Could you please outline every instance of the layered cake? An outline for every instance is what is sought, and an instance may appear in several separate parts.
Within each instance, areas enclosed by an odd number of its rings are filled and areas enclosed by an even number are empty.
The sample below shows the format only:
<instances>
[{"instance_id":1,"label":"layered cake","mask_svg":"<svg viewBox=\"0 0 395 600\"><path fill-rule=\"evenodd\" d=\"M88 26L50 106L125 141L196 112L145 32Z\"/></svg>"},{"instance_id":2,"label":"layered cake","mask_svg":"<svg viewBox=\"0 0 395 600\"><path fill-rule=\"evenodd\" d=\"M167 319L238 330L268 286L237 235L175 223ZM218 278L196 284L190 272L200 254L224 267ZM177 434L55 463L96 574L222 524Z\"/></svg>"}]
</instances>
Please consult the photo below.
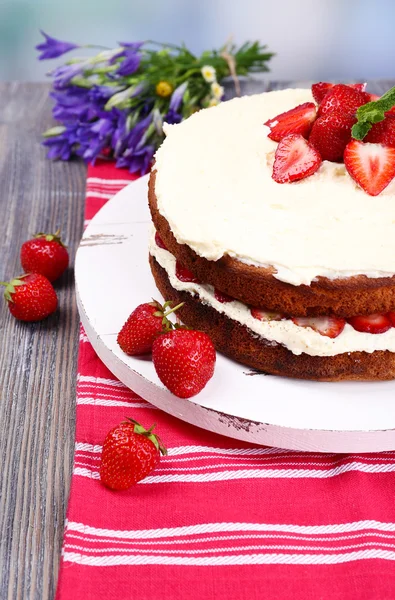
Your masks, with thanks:
<instances>
[{"instance_id":1,"label":"layered cake","mask_svg":"<svg viewBox=\"0 0 395 600\"><path fill-rule=\"evenodd\" d=\"M185 303L178 313L185 324L208 333L219 351L246 365L269 373L300 378L333 381L345 379L375 380L395 378L395 299L395 151L380 131L372 130L364 142L351 141L351 126L356 123L354 100L361 105L370 100L367 93L353 87L351 94L346 89L343 111L336 104L345 89L336 94L326 91L321 102L308 89L289 89L236 99L199 112L180 124L166 126L166 138L156 155L149 186L149 203L154 226L149 247L151 269L158 288L166 300Z\"/></svg>"}]
</instances>

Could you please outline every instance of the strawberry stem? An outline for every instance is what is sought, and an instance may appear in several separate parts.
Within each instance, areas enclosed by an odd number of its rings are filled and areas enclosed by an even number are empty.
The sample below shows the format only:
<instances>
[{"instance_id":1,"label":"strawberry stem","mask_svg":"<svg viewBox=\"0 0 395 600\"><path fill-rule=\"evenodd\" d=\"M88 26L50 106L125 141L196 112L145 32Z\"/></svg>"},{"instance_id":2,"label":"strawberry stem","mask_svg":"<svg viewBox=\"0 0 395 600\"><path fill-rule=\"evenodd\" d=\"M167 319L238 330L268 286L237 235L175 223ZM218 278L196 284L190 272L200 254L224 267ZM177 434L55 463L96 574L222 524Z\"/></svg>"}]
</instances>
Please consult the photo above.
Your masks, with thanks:
<instances>
[{"instance_id":1,"label":"strawberry stem","mask_svg":"<svg viewBox=\"0 0 395 600\"><path fill-rule=\"evenodd\" d=\"M165 312L164 312L163 316L166 317L172 313L173 313L177 310L184 305L184 301L173 308Z\"/></svg>"}]
</instances>

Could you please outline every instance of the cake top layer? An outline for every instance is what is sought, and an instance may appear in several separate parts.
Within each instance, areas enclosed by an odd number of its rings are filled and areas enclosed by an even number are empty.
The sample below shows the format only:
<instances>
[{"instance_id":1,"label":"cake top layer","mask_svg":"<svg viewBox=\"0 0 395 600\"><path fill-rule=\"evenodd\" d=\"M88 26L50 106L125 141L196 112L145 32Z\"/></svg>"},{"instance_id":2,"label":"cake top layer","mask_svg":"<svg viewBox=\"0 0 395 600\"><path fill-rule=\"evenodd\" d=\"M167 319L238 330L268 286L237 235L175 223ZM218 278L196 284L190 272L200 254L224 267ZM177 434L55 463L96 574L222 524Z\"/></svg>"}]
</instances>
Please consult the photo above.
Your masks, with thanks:
<instances>
[{"instance_id":1,"label":"cake top layer","mask_svg":"<svg viewBox=\"0 0 395 600\"><path fill-rule=\"evenodd\" d=\"M370 277L382 277L395 275L395 180L377 197L368 196L351 178L343 165L324 161L315 174L298 182L279 184L272 179L272 167L277 143L267 137L269 129L262 123L301 103L314 101L309 89L289 89L236 99L197 113L179 125L166 126L166 139L156 154L156 193L159 211L166 218L177 241L188 244L197 254L209 260L217 260L227 254L249 264L275 268L275 278L295 285L308 284L318 276L334 279L364 274Z\"/></svg>"}]
</instances>

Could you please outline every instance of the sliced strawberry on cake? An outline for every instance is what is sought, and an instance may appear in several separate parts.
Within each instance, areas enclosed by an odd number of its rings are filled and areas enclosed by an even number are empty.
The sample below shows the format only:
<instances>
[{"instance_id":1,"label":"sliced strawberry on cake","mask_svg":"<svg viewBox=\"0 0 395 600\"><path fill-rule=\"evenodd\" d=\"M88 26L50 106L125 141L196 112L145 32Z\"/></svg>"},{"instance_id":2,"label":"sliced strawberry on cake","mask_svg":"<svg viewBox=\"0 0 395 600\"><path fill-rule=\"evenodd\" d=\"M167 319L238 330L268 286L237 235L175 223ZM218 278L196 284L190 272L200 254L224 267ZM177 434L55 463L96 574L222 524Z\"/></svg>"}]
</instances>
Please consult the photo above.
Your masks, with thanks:
<instances>
[{"instance_id":1,"label":"sliced strawberry on cake","mask_svg":"<svg viewBox=\"0 0 395 600\"><path fill-rule=\"evenodd\" d=\"M392 326L392 322L388 315L382 314L373 314L366 316L359 316L353 317L348 319L348 321L356 331L361 332L373 334L379 334L384 333L389 330Z\"/></svg>"},{"instance_id":2,"label":"sliced strawberry on cake","mask_svg":"<svg viewBox=\"0 0 395 600\"><path fill-rule=\"evenodd\" d=\"M350 175L361 188L371 196L378 196L391 182L395 176L395 148L376 143L366 143L356 140L352 140L347 144L344 154L344 160L347 171Z\"/></svg>"},{"instance_id":3,"label":"sliced strawberry on cake","mask_svg":"<svg viewBox=\"0 0 395 600\"><path fill-rule=\"evenodd\" d=\"M332 316L324 317L296 317L291 320L297 325L301 327L307 327L312 329L322 335L333 339L339 336L342 332L345 326L346 322L343 318Z\"/></svg>"},{"instance_id":4,"label":"sliced strawberry on cake","mask_svg":"<svg viewBox=\"0 0 395 600\"><path fill-rule=\"evenodd\" d=\"M313 123L316 117L316 105L312 102L306 102L290 110L280 114L269 120L263 124L270 128L270 130L268 137L274 141L280 142L285 136L292 133L299 134L307 139Z\"/></svg>"},{"instance_id":5,"label":"sliced strawberry on cake","mask_svg":"<svg viewBox=\"0 0 395 600\"><path fill-rule=\"evenodd\" d=\"M316 172L322 163L321 157L319 153L303 136L295 134L291 134L282 139L276 150L272 178L278 183L287 183L299 180L309 176Z\"/></svg>"}]
</instances>

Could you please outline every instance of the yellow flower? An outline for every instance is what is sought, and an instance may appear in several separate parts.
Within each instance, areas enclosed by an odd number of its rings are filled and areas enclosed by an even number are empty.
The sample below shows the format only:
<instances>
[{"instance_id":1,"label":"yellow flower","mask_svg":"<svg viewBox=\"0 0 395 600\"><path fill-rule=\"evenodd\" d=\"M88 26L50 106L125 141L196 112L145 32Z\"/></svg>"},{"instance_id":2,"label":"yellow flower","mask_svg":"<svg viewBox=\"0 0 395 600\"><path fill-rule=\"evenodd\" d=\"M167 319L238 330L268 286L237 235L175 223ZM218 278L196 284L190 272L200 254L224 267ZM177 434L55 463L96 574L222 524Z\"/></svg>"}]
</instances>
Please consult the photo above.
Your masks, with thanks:
<instances>
[{"instance_id":1,"label":"yellow flower","mask_svg":"<svg viewBox=\"0 0 395 600\"><path fill-rule=\"evenodd\" d=\"M215 99L221 100L222 97L224 93L224 88L216 82L212 82L214 83L211 83L211 91Z\"/></svg>"},{"instance_id":2,"label":"yellow flower","mask_svg":"<svg viewBox=\"0 0 395 600\"><path fill-rule=\"evenodd\" d=\"M206 82L211 83L216 81L216 69L209 65L206 65L202 67L201 72L203 77Z\"/></svg>"},{"instance_id":3,"label":"yellow flower","mask_svg":"<svg viewBox=\"0 0 395 600\"><path fill-rule=\"evenodd\" d=\"M167 81L160 81L156 86L156 94L161 97L165 98L171 95L173 91L173 86Z\"/></svg>"},{"instance_id":4,"label":"yellow flower","mask_svg":"<svg viewBox=\"0 0 395 600\"><path fill-rule=\"evenodd\" d=\"M208 105L210 107L217 106L220 102L221 101L216 98L211 98Z\"/></svg>"}]
</instances>

